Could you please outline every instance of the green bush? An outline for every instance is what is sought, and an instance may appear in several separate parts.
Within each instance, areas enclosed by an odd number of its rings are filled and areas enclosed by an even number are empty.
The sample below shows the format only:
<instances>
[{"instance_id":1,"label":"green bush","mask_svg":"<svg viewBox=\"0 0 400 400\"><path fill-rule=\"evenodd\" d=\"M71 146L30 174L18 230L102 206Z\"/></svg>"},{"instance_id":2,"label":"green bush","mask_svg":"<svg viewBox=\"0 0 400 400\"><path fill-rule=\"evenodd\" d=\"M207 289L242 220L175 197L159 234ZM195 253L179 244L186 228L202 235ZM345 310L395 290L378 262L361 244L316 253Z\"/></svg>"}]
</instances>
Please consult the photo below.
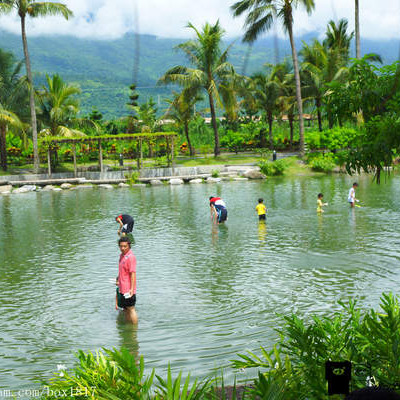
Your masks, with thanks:
<instances>
[{"instance_id":1,"label":"green bush","mask_svg":"<svg viewBox=\"0 0 400 400\"><path fill-rule=\"evenodd\" d=\"M325 130L321 132L317 130L310 130L305 132L305 141L308 145L309 149L313 150L320 149L328 149L332 151L336 150L340 150L349 148L354 142L360 134L360 131L350 127L336 127L336 128Z\"/></svg>"},{"instance_id":2,"label":"green bush","mask_svg":"<svg viewBox=\"0 0 400 400\"><path fill-rule=\"evenodd\" d=\"M326 172L324 173L330 172L334 169L336 165L334 159L333 154L329 153L327 154L317 153L309 157L308 163L313 171L322 172Z\"/></svg>"},{"instance_id":3,"label":"green bush","mask_svg":"<svg viewBox=\"0 0 400 400\"><path fill-rule=\"evenodd\" d=\"M258 164L262 173L267 176L275 176L284 175L285 171L289 166L288 162L284 159L279 159L281 160L273 161L274 162L267 160L261 160Z\"/></svg>"},{"instance_id":4,"label":"green bush","mask_svg":"<svg viewBox=\"0 0 400 400\"><path fill-rule=\"evenodd\" d=\"M203 400L229 399L225 395L223 378L218 377L201 380L191 380L190 373L186 378L182 378L182 371L173 379L170 365L168 365L167 380L157 375L153 369L148 376L144 376L144 362L142 357L138 360L126 349L122 348L119 352L117 349L100 351L94 353L79 351L78 356L79 364L69 371L63 370L55 375L48 383L44 382L45 386L41 396L42 400L56 399L60 398L82 400L90 399L113 400ZM229 400L237 400L236 383L234 383ZM245 399L245 394L240 399Z\"/></svg>"},{"instance_id":5,"label":"green bush","mask_svg":"<svg viewBox=\"0 0 400 400\"><path fill-rule=\"evenodd\" d=\"M261 368L258 378L254 380L254 392L261 398L265 398L270 392L280 388L282 397L268 397L269 398L290 400L309 399L328 400L324 367L325 361L352 361L352 389L366 387L367 378L381 386L399 389L400 373L400 308L398 298L391 294L382 294L380 307L381 311L366 311L356 308L356 302L351 301L347 304L340 302L342 310L325 317L312 316L310 323L295 315L283 316L284 324L283 328L277 330L279 337L278 343L269 351L261 347L261 356L251 353L239 355L240 359L232 361L235 368Z\"/></svg>"},{"instance_id":6,"label":"green bush","mask_svg":"<svg viewBox=\"0 0 400 400\"><path fill-rule=\"evenodd\" d=\"M226 134L226 135L221 138L221 146L223 147L227 147L230 151L234 151L236 154L240 151L244 151L246 142L244 135L238 132L233 132L232 130L228 130Z\"/></svg>"}]
</instances>

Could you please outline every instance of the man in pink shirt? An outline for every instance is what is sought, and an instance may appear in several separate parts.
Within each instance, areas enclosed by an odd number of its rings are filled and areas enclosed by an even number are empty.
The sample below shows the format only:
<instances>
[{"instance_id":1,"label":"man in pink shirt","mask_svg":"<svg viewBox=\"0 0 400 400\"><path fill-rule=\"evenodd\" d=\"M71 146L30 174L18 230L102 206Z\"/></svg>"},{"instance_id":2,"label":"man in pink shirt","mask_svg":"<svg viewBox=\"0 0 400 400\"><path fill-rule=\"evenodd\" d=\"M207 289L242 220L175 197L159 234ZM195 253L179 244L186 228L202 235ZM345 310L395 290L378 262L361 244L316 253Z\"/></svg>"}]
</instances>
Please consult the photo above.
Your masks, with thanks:
<instances>
[{"instance_id":1,"label":"man in pink shirt","mask_svg":"<svg viewBox=\"0 0 400 400\"><path fill-rule=\"evenodd\" d=\"M131 244L130 239L126 236L124 236L119 239L119 247L121 251L119 262L119 268L118 283L119 291L122 295L122 303L121 305L125 312L127 321L135 324L139 321L135 310L136 296L136 258L131 250Z\"/></svg>"}]
</instances>

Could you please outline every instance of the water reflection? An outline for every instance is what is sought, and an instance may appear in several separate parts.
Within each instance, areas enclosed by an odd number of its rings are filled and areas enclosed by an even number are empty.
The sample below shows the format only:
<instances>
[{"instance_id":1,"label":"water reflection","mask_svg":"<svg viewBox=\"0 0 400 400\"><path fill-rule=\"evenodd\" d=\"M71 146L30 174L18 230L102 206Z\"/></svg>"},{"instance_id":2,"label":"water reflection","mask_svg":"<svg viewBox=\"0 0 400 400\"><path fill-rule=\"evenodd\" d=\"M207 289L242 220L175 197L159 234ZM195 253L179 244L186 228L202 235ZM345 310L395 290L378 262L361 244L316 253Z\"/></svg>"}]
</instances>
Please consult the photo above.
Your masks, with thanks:
<instances>
[{"instance_id":1,"label":"water reflection","mask_svg":"<svg viewBox=\"0 0 400 400\"><path fill-rule=\"evenodd\" d=\"M138 339L138 325L133 324L131 323L127 323L125 315L123 311L119 311L117 316L116 323L117 330L120 340L120 347L126 348L134 356L135 360L139 361L139 348L140 350Z\"/></svg>"},{"instance_id":2,"label":"water reflection","mask_svg":"<svg viewBox=\"0 0 400 400\"><path fill-rule=\"evenodd\" d=\"M261 220L261 221L258 222L258 238L261 244L264 244L266 240L267 234L267 228L266 221Z\"/></svg>"}]
</instances>

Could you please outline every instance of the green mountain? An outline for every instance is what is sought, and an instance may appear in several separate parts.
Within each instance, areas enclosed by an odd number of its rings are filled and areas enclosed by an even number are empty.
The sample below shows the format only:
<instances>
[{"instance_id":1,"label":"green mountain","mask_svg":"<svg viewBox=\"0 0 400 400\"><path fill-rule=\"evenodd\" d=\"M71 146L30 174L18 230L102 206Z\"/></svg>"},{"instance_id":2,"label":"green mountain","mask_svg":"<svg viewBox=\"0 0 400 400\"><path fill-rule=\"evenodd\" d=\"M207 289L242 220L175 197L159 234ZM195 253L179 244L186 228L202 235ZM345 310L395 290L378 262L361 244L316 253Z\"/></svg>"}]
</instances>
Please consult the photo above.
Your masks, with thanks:
<instances>
[{"instance_id":1,"label":"green mountain","mask_svg":"<svg viewBox=\"0 0 400 400\"><path fill-rule=\"evenodd\" d=\"M45 74L59 73L66 82L79 84L82 90L80 98L82 113L87 114L96 106L106 119L125 115L127 111L126 106L129 94L129 86L135 78L139 94L139 102L145 102L151 95L158 105L160 114L166 107L165 98L171 95L172 88L155 86L158 78L169 68L175 65L187 63L183 55L174 50L174 46L184 41L183 39L169 39L146 35L128 34L119 39L107 41L88 39L81 39L71 36L52 36L28 37L32 66L35 73L35 81L37 85L43 85ZM272 39L259 40L250 47L238 39L232 42L227 42L226 45L232 45L230 52L230 59L237 71L248 75L260 70L265 63L275 61L276 45ZM398 59L399 47L397 42L372 41L362 40L362 46L365 53L375 52L381 55L386 63L390 63ZM12 51L19 59L23 58L22 46L20 36L0 31L0 48ZM278 40L279 59L290 56L289 40ZM318 35L315 33L299 38L297 45L300 49L302 40L309 42Z\"/></svg>"}]
</instances>

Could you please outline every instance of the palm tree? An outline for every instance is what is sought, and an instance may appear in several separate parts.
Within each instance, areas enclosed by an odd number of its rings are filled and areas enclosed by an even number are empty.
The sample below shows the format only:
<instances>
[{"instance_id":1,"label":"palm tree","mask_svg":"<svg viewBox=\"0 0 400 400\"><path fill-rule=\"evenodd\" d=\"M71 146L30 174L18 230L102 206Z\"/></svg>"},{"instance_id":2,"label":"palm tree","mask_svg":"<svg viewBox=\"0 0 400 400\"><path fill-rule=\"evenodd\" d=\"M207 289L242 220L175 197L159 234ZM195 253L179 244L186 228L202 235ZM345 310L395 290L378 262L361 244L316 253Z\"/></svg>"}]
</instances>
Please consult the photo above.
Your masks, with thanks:
<instances>
[{"instance_id":1,"label":"palm tree","mask_svg":"<svg viewBox=\"0 0 400 400\"><path fill-rule=\"evenodd\" d=\"M356 58L359 59L361 58L361 54L360 37L359 15L359 0L355 0L355 27L356 47Z\"/></svg>"},{"instance_id":2,"label":"palm tree","mask_svg":"<svg viewBox=\"0 0 400 400\"><path fill-rule=\"evenodd\" d=\"M337 24L331 20L328 24L326 38L322 44L316 39L310 46L303 41L303 46L300 52L303 60L302 65L303 76L305 84L304 89L304 93L314 99L317 112L319 130L322 131L322 122L321 107L327 91L326 84L336 80L342 80L345 72L349 57L350 44L353 37L353 33L347 34L347 26L348 24L346 19L341 19ZM332 128L333 124L333 119L330 110L327 109L328 113L329 127Z\"/></svg>"},{"instance_id":3,"label":"palm tree","mask_svg":"<svg viewBox=\"0 0 400 400\"><path fill-rule=\"evenodd\" d=\"M20 77L20 71L22 67L22 62L16 62L13 54L0 49L0 149L1 167L5 172L7 168L6 134L9 126L15 127L17 132L22 132L24 136L24 125L22 121L26 120L26 113L29 109L27 102L27 90L26 79Z\"/></svg>"},{"instance_id":4,"label":"palm tree","mask_svg":"<svg viewBox=\"0 0 400 400\"><path fill-rule=\"evenodd\" d=\"M342 19L336 24L333 20L329 21L327 28L326 37L323 43L328 47L326 48L339 52L342 59L341 62L342 64L346 64L349 59L350 43L354 36L354 31L349 34L347 33L348 23L347 19Z\"/></svg>"},{"instance_id":5,"label":"palm tree","mask_svg":"<svg viewBox=\"0 0 400 400\"><path fill-rule=\"evenodd\" d=\"M7 171L7 160L6 139L6 135L8 126L12 126L18 129L22 130L24 126L16 114L8 110L4 109L0 103L0 152L1 168L5 171Z\"/></svg>"},{"instance_id":6,"label":"palm tree","mask_svg":"<svg viewBox=\"0 0 400 400\"><path fill-rule=\"evenodd\" d=\"M262 33L270 29L275 18L282 19L284 29L288 32L292 52L292 56L296 89L296 96L299 119L300 153L304 155L304 129L303 112L301 92L300 76L296 49L294 40L293 29L293 9L300 5L304 6L309 15L314 7L314 0L240 0L231 7L235 16L239 16L246 12L245 29L244 41L253 42Z\"/></svg>"},{"instance_id":7,"label":"palm tree","mask_svg":"<svg viewBox=\"0 0 400 400\"><path fill-rule=\"evenodd\" d=\"M165 73L159 80L160 84L178 83L185 88L204 90L207 92L210 108L212 126L214 133L214 156L220 155L220 148L215 105L216 101L221 107L220 92L221 84L227 76L234 76L234 67L227 61L229 46L223 53L220 48L222 39L224 32L218 21L213 25L206 23L201 32L197 29L189 22L188 27L194 30L196 34L196 40L190 40L176 47L184 52L194 67L178 66L172 68Z\"/></svg>"},{"instance_id":8,"label":"palm tree","mask_svg":"<svg viewBox=\"0 0 400 400\"><path fill-rule=\"evenodd\" d=\"M4 0L0 2L0 14L6 14L10 13L15 9L20 17L23 48L26 68L29 85L29 92L32 134L34 161L34 171L37 172L39 168L39 159L37 137L37 124L34 91L34 84L32 74L29 54L26 33L26 17L43 17L49 15L62 15L67 19L73 15L72 11L65 5L60 3L46 2L36 2L36 0Z\"/></svg>"},{"instance_id":9,"label":"palm tree","mask_svg":"<svg viewBox=\"0 0 400 400\"><path fill-rule=\"evenodd\" d=\"M297 105L295 77L293 71L292 65L287 61L282 62L284 63L280 63L275 66L273 76L275 81L279 87L279 95L277 102L281 115L286 114L289 123L290 133L290 138L289 140L291 148L293 148L294 128L295 113Z\"/></svg>"},{"instance_id":10,"label":"palm tree","mask_svg":"<svg viewBox=\"0 0 400 400\"><path fill-rule=\"evenodd\" d=\"M189 88L183 89L181 93L174 93L174 97L173 100L167 100L170 106L165 114L166 117L172 117L179 125L183 126L189 150L190 156L194 156L195 152L189 136L189 124L190 120L194 117L195 113L195 104L203 98L198 94L196 90L194 91Z\"/></svg>"},{"instance_id":11,"label":"palm tree","mask_svg":"<svg viewBox=\"0 0 400 400\"><path fill-rule=\"evenodd\" d=\"M252 76L253 86L253 94L259 108L265 113L265 117L268 124L269 140L269 146L271 150L273 147L273 143L272 126L275 113L277 109L277 101L279 94L279 85L275 78L275 70L273 69L268 73L257 73ZM261 146L265 148L265 134L261 138Z\"/></svg>"},{"instance_id":12,"label":"palm tree","mask_svg":"<svg viewBox=\"0 0 400 400\"><path fill-rule=\"evenodd\" d=\"M38 93L41 105L42 117L41 119L46 127L40 131L40 136L62 136L69 137L84 136L86 134L72 127L80 123L84 123L76 118L79 110L79 103L75 96L82 91L76 86L66 84L57 73L52 77L46 75L47 87L43 86L42 90ZM89 122L85 120L84 122Z\"/></svg>"}]
</instances>

